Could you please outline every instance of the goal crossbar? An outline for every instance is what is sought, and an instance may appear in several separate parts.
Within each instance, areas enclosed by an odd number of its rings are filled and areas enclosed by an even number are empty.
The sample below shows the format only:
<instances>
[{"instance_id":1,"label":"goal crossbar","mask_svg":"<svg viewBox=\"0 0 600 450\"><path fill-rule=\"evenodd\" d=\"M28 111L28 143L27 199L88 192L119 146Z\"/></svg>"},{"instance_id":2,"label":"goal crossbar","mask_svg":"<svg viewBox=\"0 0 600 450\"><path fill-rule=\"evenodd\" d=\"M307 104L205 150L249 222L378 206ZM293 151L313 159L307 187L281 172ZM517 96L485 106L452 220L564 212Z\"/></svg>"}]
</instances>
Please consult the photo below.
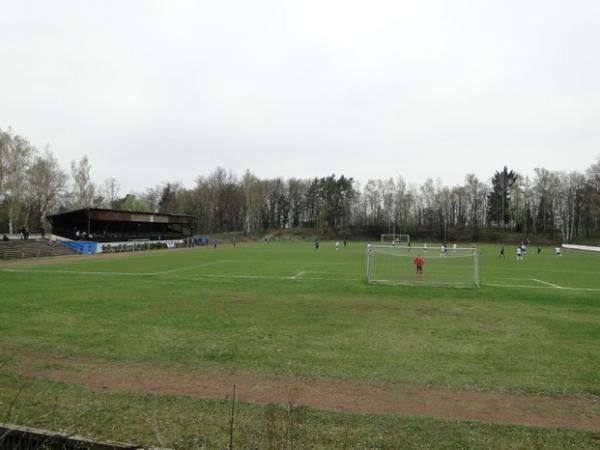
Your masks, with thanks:
<instances>
[{"instance_id":1,"label":"goal crossbar","mask_svg":"<svg viewBox=\"0 0 600 450\"><path fill-rule=\"evenodd\" d=\"M427 250L432 250L436 249L439 250L444 246L420 246L396 245L394 246L390 245L372 244L368 244L368 248L379 248L383 249L387 248L395 250L400 249L420 250L420 249ZM473 252L478 249L475 247L451 247L445 246L446 250L451 251L456 250L465 251L469 251Z\"/></svg>"},{"instance_id":2,"label":"goal crossbar","mask_svg":"<svg viewBox=\"0 0 600 450\"><path fill-rule=\"evenodd\" d=\"M393 243L397 240L401 240L403 241L410 242L410 235L408 234L385 233L382 233L380 239L381 243L385 243L386 239L391 239Z\"/></svg>"}]
</instances>

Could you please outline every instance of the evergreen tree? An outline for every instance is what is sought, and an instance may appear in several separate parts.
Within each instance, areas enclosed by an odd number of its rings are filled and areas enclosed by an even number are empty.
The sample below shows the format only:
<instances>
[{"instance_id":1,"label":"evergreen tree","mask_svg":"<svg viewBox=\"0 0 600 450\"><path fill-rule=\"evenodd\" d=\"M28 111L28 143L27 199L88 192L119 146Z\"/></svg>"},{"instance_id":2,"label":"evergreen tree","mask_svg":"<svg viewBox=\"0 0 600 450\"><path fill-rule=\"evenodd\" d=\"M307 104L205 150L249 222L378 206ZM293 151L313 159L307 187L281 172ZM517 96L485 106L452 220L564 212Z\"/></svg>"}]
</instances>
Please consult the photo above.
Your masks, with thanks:
<instances>
[{"instance_id":1,"label":"evergreen tree","mask_svg":"<svg viewBox=\"0 0 600 450\"><path fill-rule=\"evenodd\" d=\"M505 165L503 170L495 173L492 179L492 188L488 196L488 209L487 214L489 222L498 226L504 227L510 223L510 208L511 194L513 187L517 181L517 174L512 170L509 171Z\"/></svg>"}]
</instances>

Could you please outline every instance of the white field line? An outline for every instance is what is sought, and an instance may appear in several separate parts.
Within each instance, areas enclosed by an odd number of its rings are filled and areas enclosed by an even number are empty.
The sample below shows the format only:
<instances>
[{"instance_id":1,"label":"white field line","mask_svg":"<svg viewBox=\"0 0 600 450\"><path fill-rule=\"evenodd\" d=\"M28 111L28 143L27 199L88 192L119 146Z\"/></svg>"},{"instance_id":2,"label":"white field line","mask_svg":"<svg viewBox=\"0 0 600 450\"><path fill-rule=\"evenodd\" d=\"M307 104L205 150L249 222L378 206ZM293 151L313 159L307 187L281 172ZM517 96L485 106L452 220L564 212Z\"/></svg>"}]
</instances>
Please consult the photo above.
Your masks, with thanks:
<instances>
[{"instance_id":1,"label":"white field line","mask_svg":"<svg viewBox=\"0 0 600 450\"><path fill-rule=\"evenodd\" d=\"M316 277L303 277L303 279L308 280L316 280L335 281L361 281L364 279L360 278L336 278Z\"/></svg>"},{"instance_id":2,"label":"white field line","mask_svg":"<svg viewBox=\"0 0 600 450\"><path fill-rule=\"evenodd\" d=\"M261 279L284 280L298 280L307 281L311 280L324 281L344 281L357 282L362 281L362 279L352 278L336 278L314 277L305 277L297 278L286 276L251 275L220 275L200 274L194 277L166 276L162 278L177 280L197 281L209 279Z\"/></svg>"},{"instance_id":3,"label":"white field line","mask_svg":"<svg viewBox=\"0 0 600 450\"><path fill-rule=\"evenodd\" d=\"M306 271L302 271L298 273L291 277L292 279L296 279L300 277L304 274L306 273Z\"/></svg>"},{"instance_id":4,"label":"white field line","mask_svg":"<svg viewBox=\"0 0 600 450\"><path fill-rule=\"evenodd\" d=\"M360 281L359 279L349 278L338 278L316 277L302 277L298 278L285 276L279 276L257 275L218 275L200 274L197 278L228 278L251 279L269 279L292 280L313 280L336 281Z\"/></svg>"},{"instance_id":5,"label":"white field line","mask_svg":"<svg viewBox=\"0 0 600 450\"><path fill-rule=\"evenodd\" d=\"M156 272L158 274L162 274L171 273L189 270L199 268L212 266L226 263L231 262L233 261L227 260L217 260L219 261L214 261L195 265L191 266L182 267Z\"/></svg>"},{"instance_id":6,"label":"white field line","mask_svg":"<svg viewBox=\"0 0 600 450\"><path fill-rule=\"evenodd\" d=\"M171 276L162 272L147 272L143 273L129 272L105 272L83 271L51 270L38 270L16 269L2 269L0 272L13 273L57 274L84 275L90 275L109 276L113 275L120 276L148 276L159 277L167 279L177 279L195 281L208 278L223 279L269 279L290 280L294 279L307 280L340 281L360 281L360 279L350 278L307 277L297 278L286 276L250 275L227 275L199 274L192 277L185 277Z\"/></svg>"},{"instance_id":7,"label":"white field line","mask_svg":"<svg viewBox=\"0 0 600 450\"><path fill-rule=\"evenodd\" d=\"M566 272L577 273L589 273L599 275L600 273L598 270L589 270L581 269L583 270L575 269L564 269L560 268L556 269L546 268L535 268L536 272L558 272L562 273ZM493 271L521 271L521 269L514 267L494 267Z\"/></svg>"},{"instance_id":8,"label":"white field line","mask_svg":"<svg viewBox=\"0 0 600 450\"><path fill-rule=\"evenodd\" d=\"M486 283L482 285L485 287L491 287L514 288L537 289L558 289L552 285L542 286L525 285L511 284L500 284ZM588 288L566 287L563 286L558 288L562 290L576 291L600 292L600 288Z\"/></svg>"},{"instance_id":9,"label":"white field line","mask_svg":"<svg viewBox=\"0 0 600 450\"><path fill-rule=\"evenodd\" d=\"M169 279L179 279L183 280L196 281L202 279L210 278L221 279L271 279L290 280L294 279L293 277L285 276L254 275L227 275L205 274L198 274L191 277L168 276L162 277Z\"/></svg>"},{"instance_id":10,"label":"white field line","mask_svg":"<svg viewBox=\"0 0 600 450\"><path fill-rule=\"evenodd\" d=\"M324 274L342 274L346 272L341 272L323 271L306 271L303 273L307 273Z\"/></svg>"},{"instance_id":11,"label":"white field line","mask_svg":"<svg viewBox=\"0 0 600 450\"><path fill-rule=\"evenodd\" d=\"M528 281L532 280L530 278L516 277L505 277L493 276L488 277L493 279L500 280L511 280L524 281Z\"/></svg>"},{"instance_id":12,"label":"white field line","mask_svg":"<svg viewBox=\"0 0 600 450\"><path fill-rule=\"evenodd\" d=\"M121 272L81 271L59 270L38 270L16 269L1 269L0 272L36 273L46 273L90 275L120 275L125 276L129 275L136 276L154 276L192 269L220 264L229 262L231 261L222 260L201 264L155 272Z\"/></svg>"},{"instance_id":13,"label":"white field line","mask_svg":"<svg viewBox=\"0 0 600 450\"><path fill-rule=\"evenodd\" d=\"M501 284L485 283L484 286L501 287L520 287L524 288L545 289L554 288L552 289L560 288L558 289L577 291L600 291L600 288L583 288L571 287L559 286L544 282L542 280L519 277L490 277L496 280L505 280L528 281L535 281L542 284L547 286L522 285L516 284Z\"/></svg>"},{"instance_id":14,"label":"white field line","mask_svg":"<svg viewBox=\"0 0 600 450\"><path fill-rule=\"evenodd\" d=\"M337 265L346 266L350 266L355 265L355 263L354 261L342 262L329 261L324 265L330 266Z\"/></svg>"},{"instance_id":15,"label":"white field line","mask_svg":"<svg viewBox=\"0 0 600 450\"><path fill-rule=\"evenodd\" d=\"M550 286L558 289L562 289L562 287L554 284L537 279L532 278L531 280L536 282Z\"/></svg>"},{"instance_id":16,"label":"white field line","mask_svg":"<svg viewBox=\"0 0 600 450\"><path fill-rule=\"evenodd\" d=\"M89 271L80 271L58 270L38 270L16 269L4 269L0 271L0 272L17 273L27 273L44 274L48 273L53 274L86 275L92 275L109 276L113 275L122 276L155 276L160 275L160 272L111 272Z\"/></svg>"},{"instance_id":17,"label":"white field line","mask_svg":"<svg viewBox=\"0 0 600 450\"><path fill-rule=\"evenodd\" d=\"M413 287L418 286L424 286L422 282L414 281L410 281L376 280L371 280L371 283L375 284L395 286L409 286ZM471 283L449 282L439 281L441 282L434 282L426 287L439 287L462 288L469 288L473 285Z\"/></svg>"},{"instance_id":18,"label":"white field line","mask_svg":"<svg viewBox=\"0 0 600 450\"><path fill-rule=\"evenodd\" d=\"M364 280L361 278L339 278L317 277L308 277L294 278L286 276L246 275L217 275L201 274L194 277L182 277L166 275L160 272L147 272L143 273L127 272L91 272L59 270L37 270L15 269L0 269L0 273L21 273L54 274L86 275L109 276L142 276L158 277L166 279L193 281L198 281L204 279L267 279L280 280L333 281L359 282ZM553 285L539 286L512 284L502 284L484 283L482 287L518 288L531 289L556 289ZM562 286L561 290L592 292L600 292L600 288L584 288L566 287ZM386 283L376 282L375 284L388 284Z\"/></svg>"},{"instance_id":19,"label":"white field line","mask_svg":"<svg viewBox=\"0 0 600 450\"><path fill-rule=\"evenodd\" d=\"M482 287L490 287L511 288L515 288L536 289L551 289L551 287L547 286L535 286L529 285L507 284L502 284L486 283L482 285L484 286Z\"/></svg>"}]
</instances>

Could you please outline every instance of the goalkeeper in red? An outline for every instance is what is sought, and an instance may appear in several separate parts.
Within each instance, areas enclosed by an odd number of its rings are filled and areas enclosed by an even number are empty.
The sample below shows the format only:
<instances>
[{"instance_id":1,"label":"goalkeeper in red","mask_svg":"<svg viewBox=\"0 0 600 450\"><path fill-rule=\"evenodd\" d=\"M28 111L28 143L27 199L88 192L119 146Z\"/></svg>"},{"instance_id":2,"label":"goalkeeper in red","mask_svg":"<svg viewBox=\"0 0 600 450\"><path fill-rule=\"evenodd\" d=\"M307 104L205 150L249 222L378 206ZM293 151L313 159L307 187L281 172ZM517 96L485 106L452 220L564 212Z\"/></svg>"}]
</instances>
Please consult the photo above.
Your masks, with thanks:
<instances>
[{"instance_id":1,"label":"goalkeeper in red","mask_svg":"<svg viewBox=\"0 0 600 450\"><path fill-rule=\"evenodd\" d=\"M416 272L418 275L423 273L422 271L424 264L424 258L423 258L419 255L418 254L414 261L416 268Z\"/></svg>"}]
</instances>

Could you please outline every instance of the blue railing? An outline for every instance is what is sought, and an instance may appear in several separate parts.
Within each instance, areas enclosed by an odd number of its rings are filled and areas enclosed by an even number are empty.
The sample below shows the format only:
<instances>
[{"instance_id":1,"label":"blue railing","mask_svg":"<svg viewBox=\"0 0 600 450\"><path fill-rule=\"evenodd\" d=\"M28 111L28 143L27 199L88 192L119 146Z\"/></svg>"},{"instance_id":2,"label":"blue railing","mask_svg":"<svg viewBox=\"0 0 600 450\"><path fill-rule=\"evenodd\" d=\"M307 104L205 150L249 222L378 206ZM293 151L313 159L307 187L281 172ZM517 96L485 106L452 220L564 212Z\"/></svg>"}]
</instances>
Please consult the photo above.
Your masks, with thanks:
<instances>
[{"instance_id":1,"label":"blue railing","mask_svg":"<svg viewBox=\"0 0 600 450\"><path fill-rule=\"evenodd\" d=\"M76 250L82 254L91 254L96 253L97 249L97 242L87 241L58 241L63 245L67 247L72 248Z\"/></svg>"}]
</instances>

